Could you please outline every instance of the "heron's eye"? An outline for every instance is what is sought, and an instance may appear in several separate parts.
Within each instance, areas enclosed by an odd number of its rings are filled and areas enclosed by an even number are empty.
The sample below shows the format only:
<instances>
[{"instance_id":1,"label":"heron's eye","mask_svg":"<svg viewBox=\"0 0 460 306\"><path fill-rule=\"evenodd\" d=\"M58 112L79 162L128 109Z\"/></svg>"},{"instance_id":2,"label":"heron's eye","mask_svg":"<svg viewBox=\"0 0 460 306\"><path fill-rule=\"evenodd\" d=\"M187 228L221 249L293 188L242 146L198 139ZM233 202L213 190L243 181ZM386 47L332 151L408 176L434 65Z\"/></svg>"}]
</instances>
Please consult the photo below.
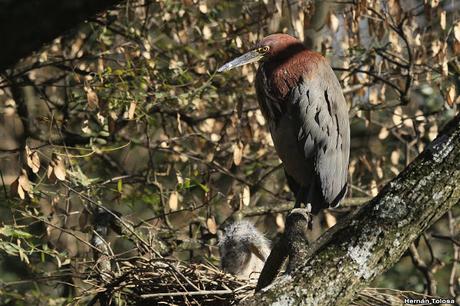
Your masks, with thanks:
<instances>
[{"instance_id":1,"label":"heron's eye","mask_svg":"<svg viewBox=\"0 0 460 306\"><path fill-rule=\"evenodd\" d=\"M264 46L259 48L256 50L260 53L267 53L269 51L270 47L268 46Z\"/></svg>"}]
</instances>

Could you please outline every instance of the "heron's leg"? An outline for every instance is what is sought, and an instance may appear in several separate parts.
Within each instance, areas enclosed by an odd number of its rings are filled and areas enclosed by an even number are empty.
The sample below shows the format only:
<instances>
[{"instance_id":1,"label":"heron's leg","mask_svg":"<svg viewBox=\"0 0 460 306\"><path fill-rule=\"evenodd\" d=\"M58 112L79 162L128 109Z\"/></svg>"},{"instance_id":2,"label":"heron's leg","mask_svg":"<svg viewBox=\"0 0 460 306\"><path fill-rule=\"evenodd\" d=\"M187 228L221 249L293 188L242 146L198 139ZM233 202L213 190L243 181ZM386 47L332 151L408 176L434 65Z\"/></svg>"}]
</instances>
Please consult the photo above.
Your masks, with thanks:
<instances>
[{"instance_id":1,"label":"heron's leg","mask_svg":"<svg viewBox=\"0 0 460 306\"><path fill-rule=\"evenodd\" d=\"M296 193L295 196L295 204L294 208L300 208L302 207L302 203L304 203L306 195L306 190L303 188L299 188Z\"/></svg>"},{"instance_id":2,"label":"heron's leg","mask_svg":"<svg viewBox=\"0 0 460 306\"><path fill-rule=\"evenodd\" d=\"M296 195L296 200L294 208L291 212L291 213L295 210L297 209L304 210L304 213L309 215L309 221L308 228L311 230L313 226L313 217L311 216L312 210L313 197L309 191L312 189L311 185L310 187L305 188L299 188L299 189ZM304 206L303 208L301 207Z\"/></svg>"},{"instance_id":3,"label":"heron's leg","mask_svg":"<svg viewBox=\"0 0 460 306\"><path fill-rule=\"evenodd\" d=\"M318 191L314 189L316 185L315 180L312 180L309 186L303 186L298 183L285 171L285 173L289 187L295 196L295 204L294 209L298 208L302 208L304 203L306 211L311 214L312 210L312 203L315 203L314 194ZM311 230L312 226L313 218L310 217L310 223L309 227Z\"/></svg>"},{"instance_id":4,"label":"heron's leg","mask_svg":"<svg viewBox=\"0 0 460 306\"><path fill-rule=\"evenodd\" d=\"M311 222L311 213L307 209L303 208L294 208L288 215L286 219L286 229L284 235L286 239L289 258L289 262L287 270L288 274L295 269L298 265L305 257L308 250L309 242L307 236Z\"/></svg>"}]
</instances>

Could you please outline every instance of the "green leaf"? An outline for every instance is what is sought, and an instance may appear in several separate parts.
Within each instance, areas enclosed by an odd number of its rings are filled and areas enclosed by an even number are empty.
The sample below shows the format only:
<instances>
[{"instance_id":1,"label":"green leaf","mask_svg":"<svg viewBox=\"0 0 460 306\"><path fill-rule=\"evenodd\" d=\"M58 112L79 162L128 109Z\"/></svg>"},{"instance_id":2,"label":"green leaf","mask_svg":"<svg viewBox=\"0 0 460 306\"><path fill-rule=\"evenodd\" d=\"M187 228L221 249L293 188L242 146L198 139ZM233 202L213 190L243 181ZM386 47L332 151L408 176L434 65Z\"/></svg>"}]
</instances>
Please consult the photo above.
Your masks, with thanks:
<instances>
[{"instance_id":1,"label":"green leaf","mask_svg":"<svg viewBox=\"0 0 460 306\"><path fill-rule=\"evenodd\" d=\"M119 193L122 193L123 184L121 179L119 179L117 183L117 189Z\"/></svg>"},{"instance_id":2,"label":"green leaf","mask_svg":"<svg viewBox=\"0 0 460 306\"><path fill-rule=\"evenodd\" d=\"M4 241L0 241L0 250L1 250L12 256L16 256L19 254L18 250L18 246L12 243Z\"/></svg>"},{"instance_id":3,"label":"green leaf","mask_svg":"<svg viewBox=\"0 0 460 306\"><path fill-rule=\"evenodd\" d=\"M191 182L190 178L186 178L184 181L184 187L185 189L189 189L191 186Z\"/></svg>"},{"instance_id":4,"label":"green leaf","mask_svg":"<svg viewBox=\"0 0 460 306\"><path fill-rule=\"evenodd\" d=\"M209 193L209 188L205 185L202 184L198 182L195 182L203 191L207 193L208 191Z\"/></svg>"},{"instance_id":5,"label":"green leaf","mask_svg":"<svg viewBox=\"0 0 460 306\"><path fill-rule=\"evenodd\" d=\"M34 236L29 233L21 230L9 225L6 225L1 228L0 229L0 234L7 237L22 238L30 238Z\"/></svg>"}]
</instances>

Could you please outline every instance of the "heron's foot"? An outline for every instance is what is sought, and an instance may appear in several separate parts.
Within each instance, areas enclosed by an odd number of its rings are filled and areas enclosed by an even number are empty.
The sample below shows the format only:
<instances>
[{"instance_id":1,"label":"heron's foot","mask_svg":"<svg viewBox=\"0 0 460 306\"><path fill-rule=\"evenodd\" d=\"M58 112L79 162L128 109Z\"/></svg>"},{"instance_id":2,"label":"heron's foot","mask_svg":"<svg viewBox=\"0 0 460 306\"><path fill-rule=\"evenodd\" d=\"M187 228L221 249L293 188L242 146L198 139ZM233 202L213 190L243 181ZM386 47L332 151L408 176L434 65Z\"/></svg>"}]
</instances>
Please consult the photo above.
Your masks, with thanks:
<instances>
[{"instance_id":1,"label":"heron's foot","mask_svg":"<svg viewBox=\"0 0 460 306\"><path fill-rule=\"evenodd\" d=\"M303 225L306 222L308 229L311 230L313 225L313 216L311 213L311 204L308 203L305 208L296 208L292 209L290 213L287 215L286 220L286 224L296 222L294 223L299 223L300 221Z\"/></svg>"},{"instance_id":2,"label":"heron's foot","mask_svg":"<svg viewBox=\"0 0 460 306\"><path fill-rule=\"evenodd\" d=\"M288 238L296 240L302 240L307 241L307 230L311 230L312 222L312 216L308 208L293 208L286 218L286 228L285 233Z\"/></svg>"}]
</instances>

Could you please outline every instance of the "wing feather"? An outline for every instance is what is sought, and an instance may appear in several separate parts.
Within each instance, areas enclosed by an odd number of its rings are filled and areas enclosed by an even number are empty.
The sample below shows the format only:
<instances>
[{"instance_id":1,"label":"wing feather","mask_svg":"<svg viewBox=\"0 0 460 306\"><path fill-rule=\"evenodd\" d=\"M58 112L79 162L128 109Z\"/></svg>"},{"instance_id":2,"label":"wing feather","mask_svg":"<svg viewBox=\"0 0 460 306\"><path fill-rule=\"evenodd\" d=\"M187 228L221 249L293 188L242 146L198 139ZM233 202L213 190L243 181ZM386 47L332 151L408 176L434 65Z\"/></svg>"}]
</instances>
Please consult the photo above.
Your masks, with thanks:
<instances>
[{"instance_id":1,"label":"wing feather","mask_svg":"<svg viewBox=\"0 0 460 306\"><path fill-rule=\"evenodd\" d=\"M338 196L343 197L343 189L346 184L348 170L350 133L347 106L339 83L332 69L325 63L319 63L318 72L313 78L304 78L300 84L292 90L291 95L288 101L298 101L288 106L288 111L300 129L298 139L299 145L304 152L304 163L313 162L313 177L320 183L322 194L327 206L338 204ZM292 176L299 177L299 175L288 173Z\"/></svg>"}]
</instances>

